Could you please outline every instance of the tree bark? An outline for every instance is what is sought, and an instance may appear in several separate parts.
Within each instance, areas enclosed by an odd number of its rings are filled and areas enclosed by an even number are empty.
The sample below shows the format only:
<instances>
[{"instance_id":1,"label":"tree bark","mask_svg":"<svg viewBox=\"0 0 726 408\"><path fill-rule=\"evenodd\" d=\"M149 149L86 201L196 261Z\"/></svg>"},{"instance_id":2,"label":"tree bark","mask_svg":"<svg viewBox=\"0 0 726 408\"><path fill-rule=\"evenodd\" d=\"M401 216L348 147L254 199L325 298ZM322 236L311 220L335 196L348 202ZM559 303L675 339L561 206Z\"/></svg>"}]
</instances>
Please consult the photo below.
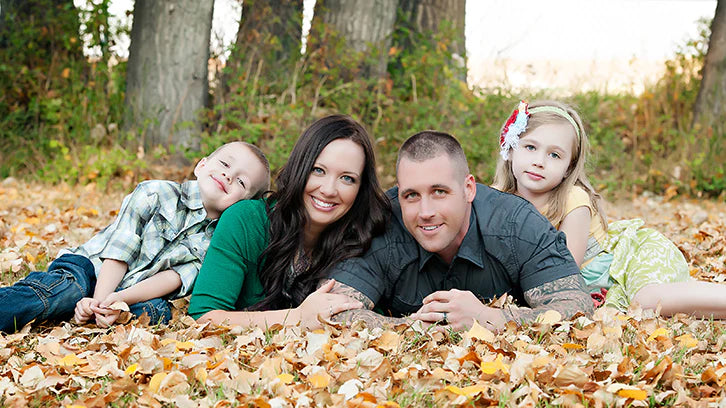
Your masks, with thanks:
<instances>
[{"instance_id":1,"label":"tree bark","mask_svg":"<svg viewBox=\"0 0 726 408\"><path fill-rule=\"evenodd\" d=\"M228 93L238 93L240 89L248 80L256 78L260 93L279 93L286 87L296 63L300 58L302 26L303 0L292 0L280 2L275 0L245 0L234 49L230 55L225 76L223 80L224 100L228 100Z\"/></svg>"},{"instance_id":2,"label":"tree bark","mask_svg":"<svg viewBox=\"0 0 726 408\"><path fill-rule=\"evenodd\" d=\"M347 46L360 53L369 53L375 50L375 59L362 64L363 75L370 77L380 77L385 75L387 71L388 51L390 47L395 23L398 0L372 0L368 1L344 0L319 0L316 4L316 15L320 14L321 20L345 39Z\"/></svg>"},{"instance_id":3,"label":"tree bark","mask_svg":"<svg viewBox=\"0 0 726 408\"><path fill-rule=\"evenodd\" d=\"M718 127L721 131L723 127L723 122L726 116L726 0L718 0L714 18L711 25L711 33L702 71L702 79L694 109L693 125L701 124L705 127Z\"/></svg>"},{"instance_id":4,"label":"tree bark","mask_svg":"<svg viewBox=\"0 0 726 408\"><path fill-rule=\"evenodd\" d=\"M127 85L125 102L126 114L124 126L127 130L138 130L144 147L148 150L158 146L174 146L199 150L198 134L201 128L198 116L200 110L205 107L208 94L208 70L209 46L213 7L213 0L136 0L134 8L134 19L131 32L131 42L127 67Z\"/></svg>"},{"instance_id":5,"label":"tree bark","mask_svg":"<svg viewBox=\"0 0 726 408\"><path fill-rule=\"evenodd\" d=\"M442 23L448 22L453 33L453 37L450 45L452 53L458 54L461 58L465 58L465 22L466 0L401 0L400 7L405 20L407 20L409 25L418 33L426 35L439 32L442 27Z\"/></svg>"}]
</instances>

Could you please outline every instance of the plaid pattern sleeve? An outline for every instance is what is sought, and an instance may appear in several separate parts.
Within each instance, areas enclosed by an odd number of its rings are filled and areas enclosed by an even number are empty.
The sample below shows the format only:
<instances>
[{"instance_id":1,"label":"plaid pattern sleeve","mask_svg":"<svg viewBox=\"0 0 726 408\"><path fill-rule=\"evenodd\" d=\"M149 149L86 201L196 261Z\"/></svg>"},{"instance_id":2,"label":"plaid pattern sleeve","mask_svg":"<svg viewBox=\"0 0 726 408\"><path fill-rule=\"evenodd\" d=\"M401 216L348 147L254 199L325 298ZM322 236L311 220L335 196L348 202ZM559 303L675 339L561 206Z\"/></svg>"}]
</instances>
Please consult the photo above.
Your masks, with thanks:
<instances>
[{"instance_id":1,"label":"plaid pattern sleeve","mask_svg":"<svg viewBox=\"0 0 726 408\"><path fill-rule=\"evenodd\" d=\"M131 194L124 198L118 214L114 222L99 235L103 236L104 247L99 253L100 259L115 259L125 262L129 265L138 259L140 253L144 226L157 209L157 204L164 200L153 200L149 198L150 193L147 188L147 184L141 182Z\"/></svg>"}]
</instances>

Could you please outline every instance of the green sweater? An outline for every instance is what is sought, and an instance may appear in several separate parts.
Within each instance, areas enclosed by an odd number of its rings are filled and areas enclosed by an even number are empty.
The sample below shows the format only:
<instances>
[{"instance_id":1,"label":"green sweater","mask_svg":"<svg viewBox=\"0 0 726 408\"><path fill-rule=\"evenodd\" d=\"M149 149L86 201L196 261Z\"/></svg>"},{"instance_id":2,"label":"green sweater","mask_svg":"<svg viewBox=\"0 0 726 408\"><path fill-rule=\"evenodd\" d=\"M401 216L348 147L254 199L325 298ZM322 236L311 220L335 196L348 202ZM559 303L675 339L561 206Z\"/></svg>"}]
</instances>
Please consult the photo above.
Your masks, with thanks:
<instances>
[{"instance_id":1,"label":"green sweater","mask_svg":"<svg viewBox=\"0 0 726 408\"><path fill-rule=\"evenodd\" d=\"M244 309L264 299L264 290L257 273L262 265L258 265L258 258L269 242L268 227L269 223L264 200L243 200L231 206L223 212L210 243L199 274L194 285L188 312L193 318L197 319L209 311L218 310L231 311Z\"/></svg>"}]
</instances>

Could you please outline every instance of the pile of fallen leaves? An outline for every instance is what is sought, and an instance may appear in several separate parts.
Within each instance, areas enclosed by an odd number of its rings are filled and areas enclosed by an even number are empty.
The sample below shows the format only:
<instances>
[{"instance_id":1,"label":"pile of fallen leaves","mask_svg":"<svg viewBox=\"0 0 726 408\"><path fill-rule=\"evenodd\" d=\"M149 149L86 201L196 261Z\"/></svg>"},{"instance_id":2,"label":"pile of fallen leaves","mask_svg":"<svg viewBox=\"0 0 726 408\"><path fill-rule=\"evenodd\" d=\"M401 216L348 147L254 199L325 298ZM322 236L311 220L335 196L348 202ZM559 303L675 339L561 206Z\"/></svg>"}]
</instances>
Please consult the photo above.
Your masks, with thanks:
<instances>
[{"instance_id":1,"label":"pile of fallen leaves","mask_svg":"<svg viewBox=\"0 0 726 408\"><path fill-rule=\"evenodd\" d=\"M325 329L311 332L295 327L272 326L266 330L196 324L191 318L178 312L169 326L150 326L144 321L134 321L104 330L91 325L29 326L13 335L0 335L0 406L227 406L300 407L330 405L368 407L472 405L485 406L709 406L726 397L726 326L719 321L699 320L683 315L664 320L651 311L632 310L628 315L600 308L591 319L581 316L564 322L552 317L527 327L511 325L496 335L477 325L467 332L442 333L406 326L372 330L361 323L346 327L329 323ZM60 248L80 244L113 220L124 193L97 191L95 187L43 186L6 180L0 184L0 267L3 284L10 284L32 269L45 267ZM610 219L640 217L675 241L688 258L694 277L721 282L725 277L724 203L641 196L609 207Z\"/></svg>"}]
</instances>

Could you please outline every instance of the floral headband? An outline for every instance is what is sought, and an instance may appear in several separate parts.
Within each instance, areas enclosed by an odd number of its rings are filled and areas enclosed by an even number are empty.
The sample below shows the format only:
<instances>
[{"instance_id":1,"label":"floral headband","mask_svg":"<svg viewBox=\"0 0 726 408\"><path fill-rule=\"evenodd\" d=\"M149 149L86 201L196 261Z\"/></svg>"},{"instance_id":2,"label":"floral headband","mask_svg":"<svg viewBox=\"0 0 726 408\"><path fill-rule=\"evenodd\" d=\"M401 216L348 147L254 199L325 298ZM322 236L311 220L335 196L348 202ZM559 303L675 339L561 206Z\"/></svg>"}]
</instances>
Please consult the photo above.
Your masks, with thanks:
<instances>
[{"instance_id":1,"label":"floral headband","mask_svg":"<svg viewBox=\"0 0 726 408\"><path fill-rule=\"evenodd\" d=\"M548 112L556 114L568 120L575 129L578 140L580 137L580 131L578 126L574 119L563 109L555 106L540 106L529 109L527 102L520 101L519 105L512 113L506 122L500 135L500 154L504 160L509 160L508 153L510 149L517 149L520 138L520 135L526 130L528 122L529 116L534 113L544 112Z\"/></svg>"}]
</instances>

